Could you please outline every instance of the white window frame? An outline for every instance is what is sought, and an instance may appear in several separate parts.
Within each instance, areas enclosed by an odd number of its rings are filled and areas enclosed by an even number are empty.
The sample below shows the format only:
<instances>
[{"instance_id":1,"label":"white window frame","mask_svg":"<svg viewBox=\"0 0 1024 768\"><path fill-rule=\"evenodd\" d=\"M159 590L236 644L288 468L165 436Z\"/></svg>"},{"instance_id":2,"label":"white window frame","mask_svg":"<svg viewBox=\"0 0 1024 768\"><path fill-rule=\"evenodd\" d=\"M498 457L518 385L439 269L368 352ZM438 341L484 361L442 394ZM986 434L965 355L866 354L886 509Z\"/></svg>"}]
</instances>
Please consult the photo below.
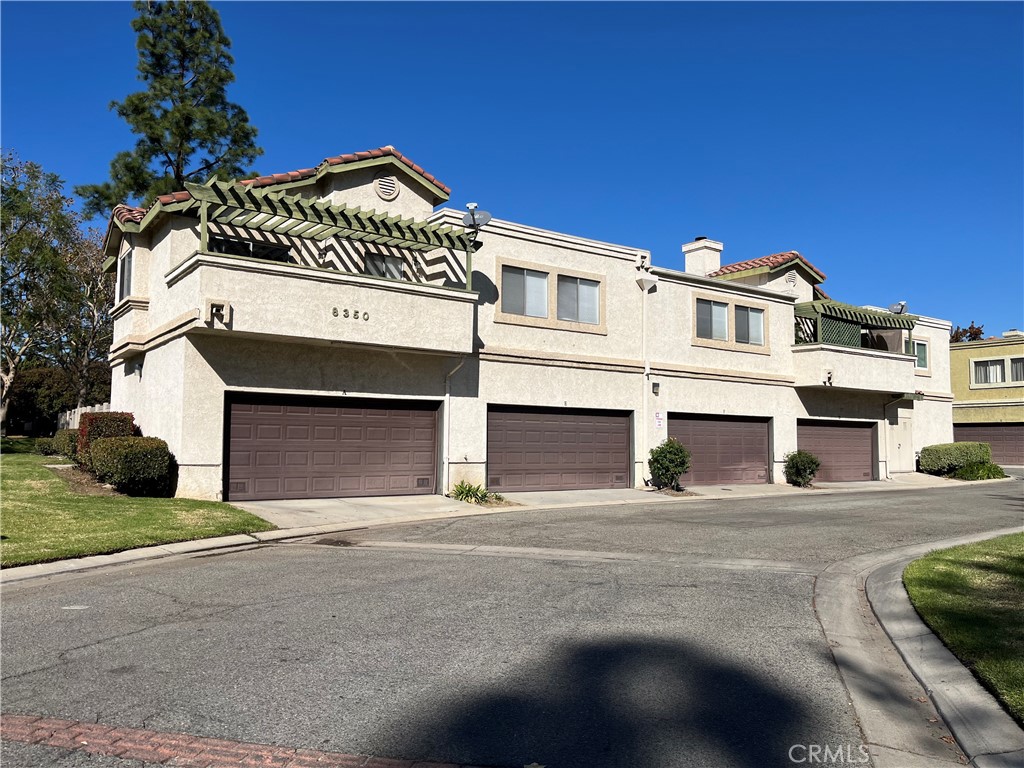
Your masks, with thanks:
<instances>
[{"instance_id":1,"label":"white window frame","mask_svg":"<svg viewBox=\"0 0 1024 768\"><path fill-rule=\"evenodd\" d=\"M126 298L131 295L133 275L133 249L129 248L122 254L118 260L117 289L117 294L116 298L118 302L122 301Z\"/></svg>"},{"instance_id":2,"label":"white window frame","mask_svg":"<svg viewBox=\"0 0 1024 768\"><path fill-rule=\"evenodd\" d=\"M988 389L1020 387L1024 386L1024 380L1013 380L1012 362L1016 359L1021 360L1024 356L1012 354L1010 355L969 358L969 365L970 389ZM978 382L976 375L976 363L1003 363L1003 382L986 383Z\"/></svg>"},{"instance_id":3,"label":"white window frame","mask_svg":"<svg viewBox=\"0 0 1024 768\"><path fill-rule=\"evenodd\" d=\"M931 356L930 351L930 345L928 340L915 338L910 338L904 339L904 353L915 358L914 364L915 372L923 372L930 371ZM925 366L920 366L920 353L917 351L919 346L924 347L925 351Z\"/></svg>"}]
</instances>

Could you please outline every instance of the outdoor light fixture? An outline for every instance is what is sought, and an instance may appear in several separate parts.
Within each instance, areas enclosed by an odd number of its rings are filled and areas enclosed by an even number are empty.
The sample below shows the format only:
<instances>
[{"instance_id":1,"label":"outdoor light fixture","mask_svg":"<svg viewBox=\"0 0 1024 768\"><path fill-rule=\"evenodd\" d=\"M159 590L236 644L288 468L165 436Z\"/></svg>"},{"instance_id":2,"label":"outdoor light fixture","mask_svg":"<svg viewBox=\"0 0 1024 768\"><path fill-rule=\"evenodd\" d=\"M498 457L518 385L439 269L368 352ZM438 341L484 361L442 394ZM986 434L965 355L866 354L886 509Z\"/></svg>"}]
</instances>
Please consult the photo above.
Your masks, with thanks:
<instances>
[{"instance_id":1,"label":"outdoor light fixture","mask_svg":"<svg viewBox=\"0 0 1024 768\"><path fill-rule=\"evenodd\" d=\"M466 205L468 212L463 217L463 224L469 231L469 238L467 246L466 290L472 290L472 253L481 228L491 220L491 214L483 210L478 210L478 203L472 202Z\"/></svg>"},{"instance_id":2,"label":"outdoor light fixture","mask_svg":"<svg viewBox=\"0 0 1024 768\"><path fill-rule=\"evenodd\" d=\"M660 392L660 382L652 382L652 391L655 396L658 396Z\"/></svg>"}]
</instances>

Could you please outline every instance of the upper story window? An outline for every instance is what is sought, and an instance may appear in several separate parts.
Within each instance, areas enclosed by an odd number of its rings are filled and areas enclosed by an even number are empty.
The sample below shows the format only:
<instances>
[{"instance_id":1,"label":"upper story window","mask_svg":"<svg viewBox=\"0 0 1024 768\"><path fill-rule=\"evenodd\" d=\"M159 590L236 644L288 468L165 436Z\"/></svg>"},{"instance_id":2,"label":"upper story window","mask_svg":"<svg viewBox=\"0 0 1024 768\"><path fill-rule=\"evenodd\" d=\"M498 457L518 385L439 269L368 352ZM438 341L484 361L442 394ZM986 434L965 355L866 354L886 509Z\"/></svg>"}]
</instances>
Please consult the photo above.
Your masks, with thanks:
<instances>
[{"instance_id":1,"label":"upper story window","mask_svg":"<svg viewBox=\"0 0 1024 768\"><path fill-rule=\"evenodd\" d=\"M562 320L594 324L599 324L600 304L600 283L597 281L563 275L559 275L557 283L557 319Z\"/></svg>"},{"instance_id":2,"label":"upper story window","mask_svg":"<svg viewBox=\"0 0 1024 768\"><path fill-rule=\"evenodd\" d=\"M1024 382L1024 357L1018 358L1011 358L1010 362L1011 376L1011 382Z\"/></svg>"},{"instance_id":3,"label":"upper story window","mask_svg":"<svg viewBox=\"0 0 1024 768\"><path fill-rule=\"evenodd\" d=\"M235 239L223 237L211 236L209 240L209 248L211 252L231 255L242 256L278 262L291 262L289 247L274 244Z\"/></svg>"},{"instance_id":4,"label":"upper story window","mask_svg":"<svg viewBox=\"0 0 1024 768\"><path fill-rule=\"evenodd\" d=\"M364 270L367 275L397 279L404 279L404 263L402 257L382 254L369 253L365 255L364 264Z\"/></svg>"},{"instance_id":5,"label":"upper story window","mask_svg":"<svg viewBox=\"0 0 1024 768\"><path fill-rule=\"evenodd\" d=\"M501 309L504 313L541 318L548 318L548 295L547 291L548 273L518 267L502 266Z\"/></svg>"},{"instance_id":6,"label":"upper story window","mask_svg":"<svg viewBox=\"0 0 1024 768\"><path fill-rule=\"evenodd\" d=\"M915 369L928 369L929 365L928 358L928 346L927 342L916 340L912 340L908 339L905 344L905 354L916 356Z\"/></svg>"},{"instance_id":7,"label":"upper story window","mask_svg":"<svg viewBox=\"0 0 1024 768\"><path fill-rule=\"evenodd\" d=\"M1001 360L995 360L973 361L973 380L975 384L1000 384L1005 383L1005 361Z\"/></svg>"},{"instance_id":8,"label":"upper story window","mask_svg":"<svg viewBox=\"0 0 1024 768\"><path fill-rule=\"evenodd\" d=\"M133 256L132 250L128 250L119 258L118 271L117 298L118 301L122 300L131 294L132 282Z\"/></svg>"},{"instance_id":9,"label":"upper story window","mask_svg":"<svg viewBox=\"0 0 1024 768\"><path fill-rule=\"evenodd\" d=\"M755 308L737 305L735 309L735 331L737 343L764 346L764 310Z\"/></svg>"},{"instance_id":10,"label":"upper story window","mask_svg":"<svg viewBox=\"0 0 1024 768\"><path fill-rule=\"evenodd\" d=\"M696 333L698 338L728 341L729 337L728 328L728 305L724 303L702 299L698 299L696 303L697 313L697 328Z\"/></svg>"}]
</instances>

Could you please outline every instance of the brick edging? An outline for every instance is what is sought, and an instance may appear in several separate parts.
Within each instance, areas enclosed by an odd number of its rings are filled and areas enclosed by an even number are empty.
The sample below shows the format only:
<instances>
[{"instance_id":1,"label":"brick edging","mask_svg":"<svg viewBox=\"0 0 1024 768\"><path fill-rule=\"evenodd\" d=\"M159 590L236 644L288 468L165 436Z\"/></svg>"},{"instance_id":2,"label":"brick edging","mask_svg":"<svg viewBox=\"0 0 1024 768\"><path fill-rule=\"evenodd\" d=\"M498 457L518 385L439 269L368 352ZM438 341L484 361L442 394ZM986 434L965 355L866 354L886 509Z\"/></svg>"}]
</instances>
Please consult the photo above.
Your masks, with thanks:
<instances>
[{"instance_id":1,"label":"brick edging","mask_svg":"<svg viewBox=\"0 0 1024 768\"><path fill-rule=\"evenodd\" d=\"M92 754L173 766L177 768L223 768L227 766L264 766L275 768L482 768L486 767L367 756L209 738L171 732L121 727L54 718L0 713L0 736L7 741L50 746Z\"/></svg>"}]
</instances>

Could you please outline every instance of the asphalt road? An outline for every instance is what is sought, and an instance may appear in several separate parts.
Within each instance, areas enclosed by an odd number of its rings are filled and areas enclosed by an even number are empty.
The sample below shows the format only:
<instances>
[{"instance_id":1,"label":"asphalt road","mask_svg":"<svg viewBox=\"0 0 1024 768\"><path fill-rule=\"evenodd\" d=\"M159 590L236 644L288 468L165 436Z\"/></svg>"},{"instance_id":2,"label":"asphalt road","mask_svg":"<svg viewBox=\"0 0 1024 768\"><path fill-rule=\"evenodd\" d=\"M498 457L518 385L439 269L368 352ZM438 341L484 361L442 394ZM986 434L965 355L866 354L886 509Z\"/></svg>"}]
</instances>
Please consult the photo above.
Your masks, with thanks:
<instances>
[{"instance_id":1,"label":"asphalt road","mask_svg":"<svg viewBox=\"0 0 1024 768\"><path fill-rule=\"evenodd\" d=\"M554 768L789 765L793 745L846 746L856 759L862 735L811 604L815 575L831 563L868 552L1018 525L1024 520L1021 485L1017 481L936 491L855 494L524 512L369 530L308 541L180 558L5 586L2 609L2 710L248 741L401 758L512 766L537 763ZM53 765L53 749L4 743L4 766ZM124 765L123 761L64 756L62 765Z\"/></svg>"}]
</instances>

